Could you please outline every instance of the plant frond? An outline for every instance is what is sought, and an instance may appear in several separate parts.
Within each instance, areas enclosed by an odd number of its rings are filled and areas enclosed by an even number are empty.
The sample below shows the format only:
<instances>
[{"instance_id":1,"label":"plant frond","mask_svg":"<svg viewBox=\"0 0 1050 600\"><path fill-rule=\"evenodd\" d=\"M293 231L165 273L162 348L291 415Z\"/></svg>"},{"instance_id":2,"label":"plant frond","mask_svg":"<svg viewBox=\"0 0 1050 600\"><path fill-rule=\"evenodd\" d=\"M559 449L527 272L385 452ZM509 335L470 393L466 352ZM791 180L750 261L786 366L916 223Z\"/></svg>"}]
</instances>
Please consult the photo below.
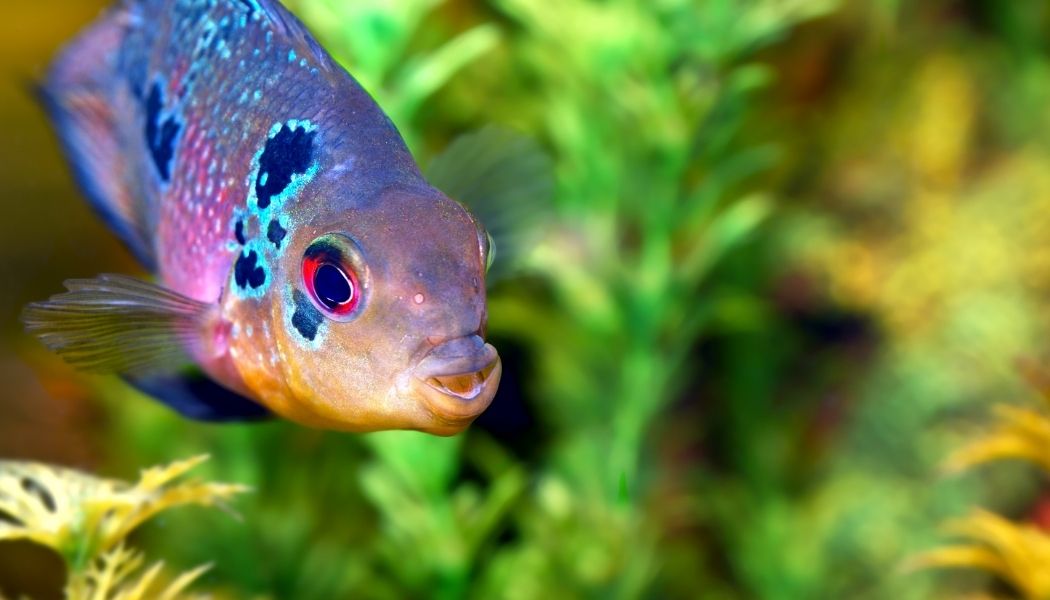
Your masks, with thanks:
<instances>
[{"instance_id":1,"label":"plant frond","mask_svg":"<svg viewBox=\"0 0 1050 600\"><path fill-rule=\"evenodd\" d=\"M1011 584L1028 599L1043 600L1050 597L1050 534L1034 526L1014 523L988 511L979 510L964 518L951 521L944 526L947 532L964 539L967 543L947 546L919 555L906 562L905 569L912 570L935 568L975 568L993 573Z\"/></svg>"},{"instance_id":2,"label":"plant frond","mask_svg":"<svg viewBox=\"0 0 1050 600\"><path fill-rule=\"evenodd\" d=\"M144 559L141 553L119 543L90 563L83 572L72 574L66 587L65 593L68 600L180 600L197 597L184 594L185 589L200 577L209 567L203 566L184 573L165 585L166 579L163 575L163 563L157 562L142 571Z\"/></svg>"},{"instance_id":3,"label":"plant frond","mask_svg":"<svg viewBox=\"0 0 1050 600\"><path fill-rule=\"evenodd\" d=\"M945 469L949 472L958 472L977 465L993 461L1007 459L1018 459L1032 462L1050 473L1050 416L1043 411L1006 405L997 405L994 410L996 420L994 428L988 433L961 448L948 457L945 463Z\"/></svg>"},{"instance_id":4,"label":"plant frond","mask_svg":"<svg viewBox=\"0 0 1050 600\"><path fill-rule=\"evenodd\" d=\"M27 462L0 460L0 540L26 540L53 548L63 556L73 572L79 571L101 554L112 548L145 521L166 510L187 504L212 505L222 502L248 489L238 485L192 481L177 483L178 478L208 458L201 456L163 466L144 470L139 481L133 485L121 481L99 478L75 470Z\"/></svg>"}]
</instances>

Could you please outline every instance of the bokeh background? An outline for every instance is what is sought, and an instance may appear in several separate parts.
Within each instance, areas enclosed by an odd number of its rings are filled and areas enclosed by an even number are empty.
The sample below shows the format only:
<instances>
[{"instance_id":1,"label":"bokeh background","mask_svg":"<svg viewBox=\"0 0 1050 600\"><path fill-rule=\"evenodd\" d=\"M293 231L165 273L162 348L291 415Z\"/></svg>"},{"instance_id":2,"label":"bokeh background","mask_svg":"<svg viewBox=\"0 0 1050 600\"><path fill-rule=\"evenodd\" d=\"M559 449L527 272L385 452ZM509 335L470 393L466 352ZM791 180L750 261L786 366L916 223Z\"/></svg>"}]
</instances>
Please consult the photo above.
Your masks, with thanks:
<instances>
[{"instance_id":1,"label":"bokeh background","mask_svg":"<svg viewBox=\"0 0 1050 600\"><path fill-rule=\"evenodd\" d=\"M135 541L176 570L214 562L200 586L228 598L617 598L902 599L1014 593L990 576L962 570L910 572L901 563L944 539L939 523L979 505L1050 528L1046 480L1023 465L1005 464L948 477L938 465L979 429L992 402L1031 402L1016 365L1045 358L1050 324L1050 5L1037 0L657 0L296 0L288 5L388 111L423 165L459 134L496 122L533 136L555 164L555 215L521 273L491 289L490 328L507 370L494 405L467 434L449 439L399 432L360 436L314 431L283 423L221 427L187 422L112 379L78 376L20 331L20 306L59 291L62 279L139 269L80 198L32 91L53 51L101 10L98 0L34 0L0 5L0 333L0 457L47 461L129 479L141 468L204 452L213 455L205 474L255 488L234 505L242 518L194 508L168 514L137 533ZM0 545L0 591L57 598L63 577L59 559L31 546Z\"/></svg>"}]
</instances>

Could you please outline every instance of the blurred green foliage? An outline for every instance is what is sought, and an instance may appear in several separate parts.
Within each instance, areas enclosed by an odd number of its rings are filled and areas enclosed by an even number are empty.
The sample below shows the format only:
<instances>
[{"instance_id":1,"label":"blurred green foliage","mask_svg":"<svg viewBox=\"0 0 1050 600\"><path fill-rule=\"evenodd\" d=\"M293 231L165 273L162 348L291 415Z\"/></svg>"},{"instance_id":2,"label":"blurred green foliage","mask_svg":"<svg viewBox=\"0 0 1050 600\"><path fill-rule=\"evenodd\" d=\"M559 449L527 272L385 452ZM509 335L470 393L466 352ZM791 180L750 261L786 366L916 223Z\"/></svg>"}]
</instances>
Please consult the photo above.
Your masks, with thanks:
<instances>
[{"instance_id":1,"label":"blurred green foliage","mask_svg":"<svg viewBox=\"0 0 1050 600\"><path fill-rule=\"evenodd\" d=\"M1037 1L627 0L297 0L289 5L386 109L424 165L459 134L494 123L522 130L549 151L556 170L556 215L518 278L500 283L490 292L490 330L509 367L492 412L463 436L447 439L401 432L356 436L312 431L282 423L215 427L186 422L110 382L97 382L109 468L124 472L202 451L212 455L208 476L249 485L256 491L237 505L245 521L173 514L143 533L151 554L182 567L215 562L204 581L232 598L758 598L769 599L946 597L993 581L956 573L902 573L902 560L937 543L937 524L977 503L1020 517L1038 503L1039 487L1021 466L940 479L937 464L968 437L987 403L1021 395L1013 364L1020 357L1041 359L1050 323L1044 300L1050 290L1050 112L1050 7Z\"/></svg>"}]
</instances>

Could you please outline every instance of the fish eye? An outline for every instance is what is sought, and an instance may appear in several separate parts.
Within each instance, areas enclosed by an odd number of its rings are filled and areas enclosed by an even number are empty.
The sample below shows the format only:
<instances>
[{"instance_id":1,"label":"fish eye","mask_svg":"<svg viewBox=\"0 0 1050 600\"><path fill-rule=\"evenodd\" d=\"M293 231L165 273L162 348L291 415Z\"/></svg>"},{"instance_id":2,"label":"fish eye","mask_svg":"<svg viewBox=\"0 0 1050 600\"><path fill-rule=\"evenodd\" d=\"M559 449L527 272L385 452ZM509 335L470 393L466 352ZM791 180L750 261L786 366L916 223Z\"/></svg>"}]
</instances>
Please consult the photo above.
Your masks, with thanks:
<instances>
[{"instance_id":1,"label":"fish eye","mask_svg":"<svg viewBox=\"0 0 1050 600\"><path fill-rule=\"evenodd\" d=\"M486 258L486 273L492 267L496 254L496 247L492 236L486 230L485 237L485 251L484 255Z\"/></svg>"},{"instance_id":2,"label":"fish eye","mask_svg":"<svg viewBox=\"0 0 1050 600\"><path fill-rule=\"evenodd\" d=\"M348 275L338 266L328 263L323 263L315 272L313 281L315 294L318 300L329 309L335 311L345 306L353 300L355 291Z\"/></svg>"},{"instance_id":3,"label":"fish eye","mask_svg":"<svg viewBox=\"0 0 1050 600\"><path fill-rule=\"evenodd\" d=\"M476 225L478 232L479 248L481 257L485 264L485 270L487 273L493 263L495 255L495 246L494 241L491 235L483 226L480 221L476 221Z\"/></svg>"},{"instance_id":4,"label":"fish eye","mask_svg":"<svg viewBox=\"0 0 1050 600\"><path fill-rule=\"evenodd\" d=\"M361 291L357 274L338 246L323 238L312 243L304 256L302 266L303 284L313 300L331 316L339 317L351 314L359 304Z\"/></svg>"}]
</instances>

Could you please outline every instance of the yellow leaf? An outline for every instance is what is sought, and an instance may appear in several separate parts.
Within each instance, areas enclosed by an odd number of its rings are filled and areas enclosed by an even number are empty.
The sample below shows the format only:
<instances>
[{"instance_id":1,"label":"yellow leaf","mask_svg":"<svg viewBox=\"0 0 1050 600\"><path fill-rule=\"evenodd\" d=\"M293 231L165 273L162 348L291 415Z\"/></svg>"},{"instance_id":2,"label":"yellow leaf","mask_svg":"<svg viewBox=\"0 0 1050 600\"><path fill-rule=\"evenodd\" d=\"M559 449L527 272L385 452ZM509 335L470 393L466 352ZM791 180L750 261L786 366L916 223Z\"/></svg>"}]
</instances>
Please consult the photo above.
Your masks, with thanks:
<instances>
[{"instance_id":1,"label":"yellow leaf","mask_svg":"<svg viewBox=\"0 0 1050 600\"><path fill-rule=\"evenodd\" d=\"M1003 459L1018 459L1031 461L1050 473L1050 417L1041 411L999 404L994 410L996 417L995 427L987 434L968 444L951 455L945 463L945 469L951 472L957 472L976 465Z\"/></svg>"},{"instance_id":2,"label":"yellow leaf","mask_svg":"<svg viewBox=\"0 0 1050 600\"><path fill-rule=\"evenodd\" d=\"M168 585L163 584L163 564L158 562L136 576L144 561L141 553L124 547L122 543L97 558L82 572L71 575L65 591L67 600L183 600L189 598L182 592L207 570L209 566L203 566L182 574Z\"/></svg>"},{"instance_id":3,"label":"yellow leaf","mask_svg":"<svg viewBox=\"0 0 1050 600\"><path fill-rule=\"evenodd\" d=\"M179 483L175 481L208 457L201 456L164 466L144 470L137 484L99 478L74 470L18 461L0 461L0 513L8 515L10 523L0 523L0 539L24 539L53 548L65 558L72 571L76 572L92 562L102 553L115 546L140 524L159 513L174 507L188 504L213 505L248 489L243 486L192 481Z\"/></svg>"},{"instance_id":4,"label":"yellow leaf","mask_svg":"<svg viewBox=\"0 0 1050 600\"><path fill-rule=\"evenodd\" d=\"M911 569L919 569L943 567L975 568L994 573L1011 584L1028 599L1043 600L1050 598L1050 536L1045 531L1030 525L1016 524L990 512L978 510L968 517L949 522L945 527L948 532L965 539L968 543L943 547L918 556L908 561L906 566Z\"/></svg>"},{"instance_id":5,"label":"yellow leaf","mask_svg":"<svg viewBox=\"0 0 1050 600\"><path fill-rule=\"evenodd\" d=\"M1001 558L995 553L984 547L972 545L953 545L943 547L917 555L907 560L902 568L906 571L915 571L934 568L973 568L991 572L1005 577L1007 570Z\"/></svg>"}]
</instances>

